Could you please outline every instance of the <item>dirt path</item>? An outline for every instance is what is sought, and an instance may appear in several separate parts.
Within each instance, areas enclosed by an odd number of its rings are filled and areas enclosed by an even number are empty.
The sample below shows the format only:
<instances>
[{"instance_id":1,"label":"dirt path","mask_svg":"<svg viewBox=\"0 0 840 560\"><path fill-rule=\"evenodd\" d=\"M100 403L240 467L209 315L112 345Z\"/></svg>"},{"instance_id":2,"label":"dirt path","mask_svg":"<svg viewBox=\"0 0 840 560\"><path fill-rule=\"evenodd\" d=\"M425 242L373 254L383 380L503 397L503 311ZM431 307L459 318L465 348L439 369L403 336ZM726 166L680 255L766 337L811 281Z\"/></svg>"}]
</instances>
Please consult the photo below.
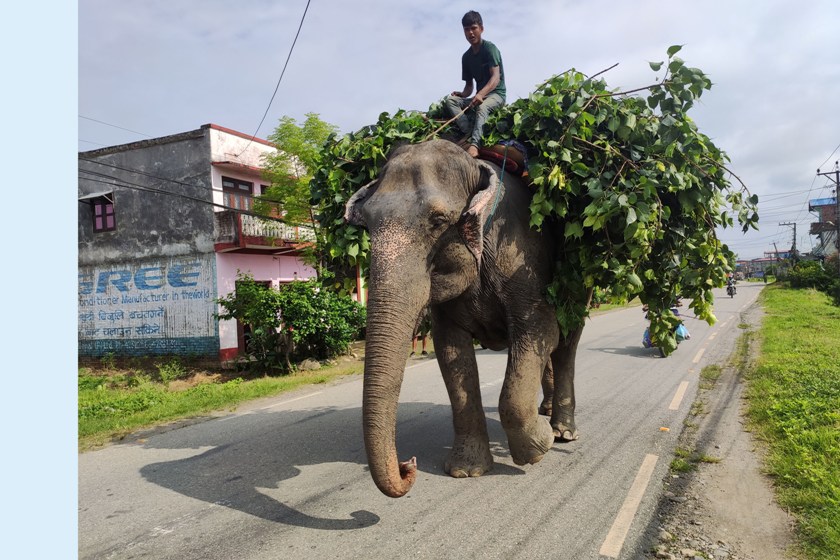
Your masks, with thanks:
<instances>
[{"instance_id":1,"label":"dirt path","mask_svg":"<svg viewBox=\"0 0 840 560\"><path fill-rule=\"evenodd\" d=\"M699 413L688 417L695 425L687 426L680 438L680 449L694 451L694 456L704 456L719 459L719 462L699 462L695 471L673 476L666 485L667 489L659 504L659 526L651 530L648 558L739 560L780 560L792 557L789 550L793 540L793 520L775 503L770 480L761 473L762 449L746 429L744 416L745 402L743 398L744 382L736 366L724 363L721 375L712 389L700 389L692 410ZM742 321L755 330L761 322L763 311L755 304L742 315ZM751 356L755 351L754 343L750 349Z\"/></svg>"}]
</instances>

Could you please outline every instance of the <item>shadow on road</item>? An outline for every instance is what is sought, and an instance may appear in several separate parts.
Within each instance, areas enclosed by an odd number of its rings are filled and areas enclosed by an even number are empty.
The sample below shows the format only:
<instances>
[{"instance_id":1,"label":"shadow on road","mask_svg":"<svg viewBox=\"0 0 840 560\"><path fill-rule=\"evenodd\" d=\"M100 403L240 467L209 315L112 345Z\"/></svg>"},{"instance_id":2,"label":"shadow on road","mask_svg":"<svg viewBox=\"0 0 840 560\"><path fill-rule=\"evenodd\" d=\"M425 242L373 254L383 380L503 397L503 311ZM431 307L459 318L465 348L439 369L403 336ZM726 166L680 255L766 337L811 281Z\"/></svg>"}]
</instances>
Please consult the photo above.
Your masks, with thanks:
<instances>
[{"instance_id":1,"label":"shadow on road","mask_svg":"<svg viewBox=\"0 0 840 560\"><path fill-rule=\"evenodd\" d=\"M334 463L351 463L346 468L364 474L372 494L379 492L369 478L363 440L361 408L341 408L324 407L304 410L262 411L207 422L149 437L143 445L148 448L175 449L212 448L184 459L148 464L139 470L147 481L189 497L240 511L265 520L312 529L345 530L369 527L379 522L379 516L367 510L354 511L346 518L326 518L309 515L286 504L279 496L288 488L282 484L306 471L308 476L320 477L312 485L314 494L307 496L299 482L289 494L289 501L314 502L327 495L340 493L347 485L356 483L359 476L335 476ZM418 457L418 471L431 475L445 476L442 466L452 440L451 410L449 405L425 403L401 403L398 410L397 447L402 459L414 455ZM508 455L506 439L498 420L488 419L493 456ZM487 476L524 474L521 469L497 463ZM364 469L354 469L353 464L359 464ZM335 480L323 480L332 475Z\"/></svg>"},{"instance_id":2,"label":"shadow on road","mask_svg":"<svg viewBox=\"0 0 840 560\"><path fill-rule=\"evenodd\" d=\"M657 348L645 348L640 345L638 346L631 346L619 348L614 348L596 347L590 348L587 350L619 355L625 355L640 358L660 358Z\"/></svg>"}]
</instances>

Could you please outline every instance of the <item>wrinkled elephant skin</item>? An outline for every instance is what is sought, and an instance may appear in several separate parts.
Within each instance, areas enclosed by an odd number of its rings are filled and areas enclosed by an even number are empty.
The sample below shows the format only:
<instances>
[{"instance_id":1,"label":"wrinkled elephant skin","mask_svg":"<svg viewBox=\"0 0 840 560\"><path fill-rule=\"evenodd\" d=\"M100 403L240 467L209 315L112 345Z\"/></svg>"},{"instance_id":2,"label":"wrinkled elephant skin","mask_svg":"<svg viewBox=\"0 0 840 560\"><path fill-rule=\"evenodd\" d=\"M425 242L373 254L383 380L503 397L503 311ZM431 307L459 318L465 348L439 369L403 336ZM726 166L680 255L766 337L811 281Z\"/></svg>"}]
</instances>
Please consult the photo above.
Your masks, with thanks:
<instances>
[{"instance_id":1,"label":"wrinkled elephant skin","mask_svg":"<svg viewBox=\"0 0 840 560\"><path fill-rule=\"evenodd\" d=\"M435 140L395 149L375 182L359 190L347 203L345 220L367 228L371 237L369 297L363 403L364 436L372 478L383 493L397 498L408 491L416 475L413 466L407 468L398 461L395 442L397 402L405 364L407 344L422 311L428 306L432 315L432 338L452 407L455 438L444 468L453 477L480 476L493 467L473 342L475 338L490 349L510 348L498 410L514 463L520 465L537 463L553 444L556 431L568 440L577 435L574 425L573 354L569 368L569 338L561 339L553 308L543 297L553 272L555 238L549 225L539 232L529 226L529 192L518 178L506 174L501 182L499 167L469 157L462 149L447 141ZM552 414L551 422L537 413L537 396L541 385L553 394L543 402L543 410Z\"/></svg>"}]
</instances>

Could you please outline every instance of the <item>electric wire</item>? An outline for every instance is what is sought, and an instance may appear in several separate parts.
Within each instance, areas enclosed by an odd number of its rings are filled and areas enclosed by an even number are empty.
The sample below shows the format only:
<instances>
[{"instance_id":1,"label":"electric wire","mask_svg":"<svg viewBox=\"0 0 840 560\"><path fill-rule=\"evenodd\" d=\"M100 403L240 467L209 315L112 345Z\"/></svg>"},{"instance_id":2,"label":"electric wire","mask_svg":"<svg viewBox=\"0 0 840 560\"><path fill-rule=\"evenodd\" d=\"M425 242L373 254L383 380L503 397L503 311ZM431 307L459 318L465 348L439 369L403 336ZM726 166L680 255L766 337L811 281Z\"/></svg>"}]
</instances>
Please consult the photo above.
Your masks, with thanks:
<instances>
[{"instance_id":1,"label":"electric wire","mask_svg":"<svg viewBox=\"0 0 840 560\"><path fill-rule=\"evenodd\" d=\"M840 145L839 143L832 152L821 165L818 166L818 170L824 166L832 157L837 151L839 148L840 150Z\"/></svg>"},{"instance_id":2,"label":"electric wire","mask_svg":"<svg viewBox=\"0 0 840 560\"><path fill-rule=\"evenodd\" d=\"M249 142L237 156L241 156L254 140L266 118L272 104L274 100L284 75L304 22L311 0L308 0L298 28L288 54L281 73L267 107L262 118Z\"/></svg>"},{"instance_id":3,"label":"electric wire","mask_svg":"<svg viewBox=\"0 0 840 560\"><path fill-rule=\"evenodd\" d=\"M137 169L129 168L92 159L86 158L80 158L81 161L92 163L131 173L140 175L163 182L168 182L183 186L199 189L205 189L206 187L170 178L163 177L143 171ZM250 194L237 193L237 195L254 201L258 200L272 204L283 204L279 201L263 198ZM214 192L225 192L224 190L210 186L210 190ZM116 180L123 180L116 177L108 176L112 178ZM101 176L107 176L102 174L97 174Z\"/></svg>"},{"instance_id":4,"label":"electric wire","mask_svg":"<svg viewBox=\"0 0 840 560\"><path fill-rule=\"evenodd\" d=\"M79 115L79 119L80 118L101 124L108 126L137 134L149 138L153 138L152 136L141 132L136 131L116 125L82 115Z\"/></svg>"},{"instance_id":5,"label":"electric wire","mask_svg":"<svg viewBox=\"0 0 840 560\"><path fill-rule=\"evenodd\" d=\"M314 224L290 222L281 218L266 216L252 211L233 208L226 205L183 194L134 183L105 174L87 170L80 169L79 173L90 176L85 177L81 176L78 178L83 180L107 185L158 194L168 195L189 200L241 214L247 215L266 220L278 222L287 225L295 227L313 227Z\"/></svg>"}]
</instances>

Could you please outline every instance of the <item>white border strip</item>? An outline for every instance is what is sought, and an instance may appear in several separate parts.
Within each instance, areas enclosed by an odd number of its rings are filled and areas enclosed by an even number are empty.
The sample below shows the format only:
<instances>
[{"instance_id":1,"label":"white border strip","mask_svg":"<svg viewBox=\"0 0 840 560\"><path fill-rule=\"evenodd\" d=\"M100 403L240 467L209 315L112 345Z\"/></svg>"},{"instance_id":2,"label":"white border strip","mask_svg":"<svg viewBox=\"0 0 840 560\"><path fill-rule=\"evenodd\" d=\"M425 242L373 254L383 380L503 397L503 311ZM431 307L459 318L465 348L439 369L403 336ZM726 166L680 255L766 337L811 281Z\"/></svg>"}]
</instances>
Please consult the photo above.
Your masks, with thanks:
<instances>
[{"instance_id":1,"label":"white border strip","mask_svg":"<svg viewBox=\"0 0 840 560\"><path fill-rule=\"evenodd\" d=\"M645 457L625 500L606 538L599 551L600 555L612 558L618 558L631 524L648 484L658 459L658 455L648 454Z\"/></svg>"},{"instance_id":2,"label":"white border strip","mask_svg":"<svg viewBox=\"0 0 840 560\"><path fill-rule=\"evenodd\" d=\"M688 381L682 381L677 389L674 397L669 406L669 410L677 410L679 407L688 387L689 383Z\"/></svg>"}]
</instances>

